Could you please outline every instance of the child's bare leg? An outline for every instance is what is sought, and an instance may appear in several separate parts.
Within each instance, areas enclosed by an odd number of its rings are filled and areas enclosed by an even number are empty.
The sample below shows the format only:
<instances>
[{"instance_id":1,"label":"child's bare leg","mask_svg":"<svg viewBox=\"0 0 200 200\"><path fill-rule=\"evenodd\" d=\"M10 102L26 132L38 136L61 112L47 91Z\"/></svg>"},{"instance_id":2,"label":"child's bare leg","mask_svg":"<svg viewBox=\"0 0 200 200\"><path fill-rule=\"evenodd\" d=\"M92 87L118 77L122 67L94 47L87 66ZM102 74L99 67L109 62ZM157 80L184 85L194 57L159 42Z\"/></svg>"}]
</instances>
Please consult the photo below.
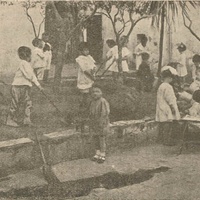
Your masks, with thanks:
<instances>
[{"instance_id":1,"label":"child's bare leg","mask_svg":"<svg viewBox=\"0 0 200 200\"><path fill-rule=\"evenodd\" d=\"M100 139L98 135L94 135L93 138L93 140L96 152L94 157L92 159L93 161L97 161L99 158L101 153L100 150Z\"/></svg>"}]
</instances>

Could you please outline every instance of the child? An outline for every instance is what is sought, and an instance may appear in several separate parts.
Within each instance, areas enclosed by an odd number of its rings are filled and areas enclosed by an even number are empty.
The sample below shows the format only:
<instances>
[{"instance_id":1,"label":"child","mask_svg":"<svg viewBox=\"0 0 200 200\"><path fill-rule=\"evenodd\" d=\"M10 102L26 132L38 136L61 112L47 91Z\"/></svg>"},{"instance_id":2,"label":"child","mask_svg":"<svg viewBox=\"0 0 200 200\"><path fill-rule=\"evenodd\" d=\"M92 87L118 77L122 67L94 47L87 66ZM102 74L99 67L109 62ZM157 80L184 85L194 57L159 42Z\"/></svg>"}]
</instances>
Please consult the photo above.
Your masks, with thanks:
<instances>
[{"instance_id":1,"label":"child","mask_svg":"<svg viewBox=\"0 0 200 200\"><path fill-rule=\"evenodd\" d=\"M176 69L181 83L183 84L185 82L185 78L188 73L187 72L187 60L185 50L186 52L186 46L182 43L178 46L177 50L178 48L179 53L179 57L178 62L177 69Z\"/></svg>"},{"instance_id":2,"label":"child","mask_svg":"<svg viewBox=\"0 0 200 200\"><path fill-rule=\"evenodd\" d=\"M153 83L154 78L151 72L150 67L148 62L149 58L149 54L147 53L143 53L141 54L142 60L142 62L139 67L137 74L140 80L141 86L142 91L146 91L147 92L151 91Z\"/></svg>"},{"instance_id":3,"label":"child","mask_svg":"<svg viewBox=\"0 0 200 200\"><path fill-rule=\"evenodd\" d=\"M19 123L18 119L17 119L19 115L20 106L23 102L24 106L24 113L23 124L26 125L32 125L30 117L32 104L30 96L30 92L32 85L33 84L34 84L41 90L43 89L42 88L37 80L37 79L30 64L31 58L31 49L27 47L23 46L18 49L18 55L21 60L21 62L17 71L16 72L12 86L11 92L12 98L10 109L10 112L7 119L7 123L6 124L10 126L16 127L20 126L17 124Z\"/></svg>"},{"instance_id":4,"label":"child","mask_svg":"<svg viewBox=\"0 0 200 200\"><path fill-rule=\"evenodd\" d=\"M193 93L192 100L193 98L192 105L189 109L184 112L187 114L188 114L190 115L185 117L189 117L191 119L190 117L195 118L200 118L200 90L197 90ZM200 129L200 127L199 123L191 122L189 122L189 128L192 133L199 133Z\"/></svg>"},{"instance_id":5,"label":"child","mask_svg":"<svg viewBox=\"0 0 200 200\"><path fill-rule=\"evenodd\" d=\"M52 56L51 47L46 43L43 49L45 57L45 68L44 72L43 81L46 82L48 81L49 71L51 66L51 62Z\"/></svg>"},{"instance_id":6,"label":"child","mask_svg":"<svg viewBox=\"0 0 200 200\"><path fill-rule=\"evenodd\" d=\"M193 94L192 98L194 102L193 102L192 106L189 110L189 115L195 117L200 117L200 90L196 90Z\"/></svg>"},{"instance_id":7,"label":"child","mask_svg":"<svg viewBox=\"0 0 200 200\"><path fill-rule=\"evenodd\" d=\"M127 47L128 41L127 37L126 36L122 36L120 39L120 43L121 43L123 47L122 48L122 71L126 73L127 72L129 71L128 60L131 53ZM118 58L119 57L115 58L118 59Z\"/></svg>"},{"instance_id":8,"label":"child","mask_svg":"<svg viewBox=\"0 0 200 200\"><path fill-rule=\"evenodd\" d=\"M49 40L49 35L47 33L43 33L42 35L42 39L45 43L43 50L45 57L45 67L43 81L46 82L47 82L49 74L50 66L51 68L52 52L52 47L50 43L48 42Z\"/></svg>"},{"instance_id":9,"label":"child","mask_svg":"<svg viewBox=\"0 0 200 200\"><path fill-rule=\"evenodd\" d=\"M102 97L102 93L101 89L97 86L93 86L92 91L91 89L92 100L89 111L90 121L90 131L93 136L94 141L96 150L96 154L95 155L92 159L93 161L97 161L98 163L102 163L105 161L106 151L106 136L109 130L109 114L110 112L109 103Z\"/></svg>"},{"instance_id":10,"label":"child","mask_svg":"<svg viewBox=\"0 0 200 200\"><path fill-rule=\"evenodd\" d=\"M140 34L140 38L138 37L137 39L139 44L137 45L135 49L136 63L136 70L138 70L140 65L142 61L141 54L145 52L148 52L147 43L148 39L147 38L144 34Z\"/></svg>"},{"instance_id":11,"label":"child","mask_svg":"<svg viewBox=\"0 0 200 200\"><path fill-rule=\"evenodd\" d=\"M192 61L194 64L192 67L192 76L193 82L196 78L196 73L199 69L200 71L200 55L196 54L195 54L192 59Z\"/></svg>"},{"instance_id":12,"label":"child","mask_svg":"<svg viewBox=\"0 0 200 200\"><path fill-rule=\"evenodd\" d=\"M171 136L172 132L172 130L173 120L177 120L180 118L180 114L177 106L176 97L174 93L174 91L171 85L170 84L173 80L173 74L169 71L171 70L166 70L162 72L163 83L159 86L157 94L156 116L156 121L159 122L159 130L158 141L160 141L164 143L162 144L169 145L173 145Z\"/></svg>"},{"instance_id":13,"label":"child","mask_svg":"<svg viewBox=\"0 0 200 200\"><path fill-rule=\"evenodd\" d=\"M78 66L78 73L77 86L80 91L82 95L82 99L80 105L80 117L81 115L83 119L84 118L88 109L88 103L89 91L93 84L95 79L94 76L94 74L96 67L94 59L89 54L88 44L86 42L82 42L79 47L80 55L76 58L76 62ZM84 123L82 120L81 125L81 130L83 133L84 129Z\"/></svg>"},{"instance_id":14,"label":"child","mask_svg":"<svg viewBox=\"0 0 200 200\"><path fill-rule=\"evenodd\" d=\"M107 44L110 49L109 50L106 55L106 69L110 68L109 69L110 72L111 70L113 77L114 81L116 80L118 72L118 66L116 60L116 59L118 56L118 48L115 41L111 39L110 39L106 41Z\"/></svg>"},{"instance_id":15,"label":"child","mask_svg":"<svg viewBox=\"0 0 200 200\"><path fill-rule=\"evenodd\" d=\"M191 92L191 93L195 92L195 91L200 89L200 70L198 70L200 69L196 70L195 74L195 78L193 82L192 83L189 88Z\"/></svg>"},{"instance_id":16,"label":"child","mask_svg":"<svg viewBox=\"0 0 200 200\"><path fill-rule=\"evenodd\" d=\"M33 51L32 66L36 75L36 76L38 79L39 80L43 80L44 73L45 61L45 56L43 50L44 46L44 42L40 39L39 38L35 38L32 42L32 43L35 48Z\"/></svg>"}]
</instances>

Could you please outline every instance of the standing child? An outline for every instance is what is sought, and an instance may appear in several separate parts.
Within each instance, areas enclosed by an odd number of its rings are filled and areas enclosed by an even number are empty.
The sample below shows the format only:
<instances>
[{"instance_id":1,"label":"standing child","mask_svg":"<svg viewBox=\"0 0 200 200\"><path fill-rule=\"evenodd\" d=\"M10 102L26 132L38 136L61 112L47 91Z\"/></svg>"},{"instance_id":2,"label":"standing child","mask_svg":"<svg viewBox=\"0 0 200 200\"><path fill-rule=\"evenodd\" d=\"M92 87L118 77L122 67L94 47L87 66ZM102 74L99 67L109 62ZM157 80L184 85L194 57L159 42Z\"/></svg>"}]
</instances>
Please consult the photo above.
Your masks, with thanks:
<instances>
[{"instance_id":1,"label":"standing child","mask_svg":"<svg viewBox=\"0 0 200 200\"><path fill-rule=\"evenodd\" d=\"M137 41L138 39L138 44L135 49L136 63L136 70L138 70L140 65L142 61L142 59L141 54L145 52L149 53L148 52L148 49L147 44L148 40L146 36L143 34L142 34L138 36Z\"/></svg>"},{"instance_id":2,"label":"standing child","mask_svg":"<svg viewBox=\"0 0 200 200\"><path fill-rule=\"evenodd\" d=\"M76 58L76 62L78 66L78 71L77 86L79 90L82 95L82 99L81 99L79 111L80 111L81 121L81 130L83 133L84 129L84 124L83 117L84 119L87 115L88 106L88 100L90 88L92 88L94 81L95 80L94 75L96 67L95 62L91 55L89 55L89 50L88 45L86 42L82 42L79 47L80 55Z\"/></svg>"},{"instance_id":3,"label":"standing child","mask_svg":"<svg viewBox=\"0 0 200 200\"><path fill-rule=\"evenodd\" d=\"M144 91L148 92L151 91L153 84L153 82L154 78L152 73L151 72L148 60L149 60L149 54L147 53L143 53L141 54L142 60L142 62L139 67L137 74L140 80L141 90Z\"/></svg>"},{"instance_id":4,"label":"standing child","mask_svg":"<svg viewBox=\"0 0 200 200\"><path fill-rule=\"evenodd\" d=\"M118 56L118 46L117 46L115 41L111 39L108 39L106 42L109 48L109 49L106 55L106 70L108 67L110 72L111 70L113 77L114 82L117 78L118 70L118 66L116 60L116 59Z\"/></svg>"},{"instance_id":5,"label":"standing child","mask_svg":"<svg viewBox=\"0 0 200 200\"><path fill-rule=\"evenodd\" d=\"M45 65L45 56L43 51L44 45L44 44L43 40L39 39L40 38L35 38L32 42L32 43L35 48L33 51L32 66L36 75L36 76L38 79L39 80L43 80Z\"/></svg>"},{"instance_id":6,"label":"standing child","mask_svg":"<svg viewBox=\"0 0 200 200\"><path fill-rule=\"evenodd\" d=\"M193 81L195 81L197 73L197 71L200 71L200 55L196 54L195 54L192 59L192 61L194 64L192 67L192 77Z\"/></svg>"},{"instance_id":7,"label":"standing child","mask_svg":"<svg viewBox=\"0 0 200 200\"><path fill-rule=\"evenodd\" d=\"M45 33L42 34L42 39L45 43L43 50L45 57L45 67L43 81L46 82L48 81L49 73L51 67L52 53L52 47L50 43L49 42L49 35Z\"/></svg>"},{"instance_id":8,"label":"standing child","mask_svg":"<svg viewBox=\"0 0 200 200\"><path fill-rule=\"evenodd\" d=\"M43 81L46 82L48 81L49 73L49 71L51 67L51 62L52 56L51 47L47 44L46 43L43 49L45 57L45 68L44 72Z\"/></svg>"},{"instance_id":9,"label":"standing child","mask_svg":"<svg viewBox=\"0 0 200 200\"><path fill-rule=\"evenodd\" d=\"M186 51L185 53L186 49L186 47L182 42L178 47L179 55L177 68L177 72L181 83L184 84L186 75L188 74L187 71L187 62Z\"/></svg>"},{"instance_id":10,"label":"standing child","mask_svg":"<svg viewBox=\"0 0 200 200\"><path fill-rule=\"evenodd\" d=\"M105 161L106 151L106 136L109 130L109 115L110 111L109 104L102 96L102 92L100 88L97 86L93 86L91 93L92 97L92 103L91 101L89 112L90 110L90 131L93 136L94 141L96 150L96 154L95 155L92 159L93 161L97 161L98 163L102 163Z\"/></svg>"},{"instance_id":11,"label":"standing child","mask_svg":"<svg viewBox=\"0 0 200 200\"><path fill-rule=\"evenodd\" d=\"M34 84L41 90L43 89L42 88L37 80L37 79L30 64L31 58L31 49L27 47L23 46L18 49L18 55L21 60L21 62L17 71L16 72L12 86L11 92L12 98L9 115L8 114L7 122L6 124L10 126L17 127L19 126L19 122L18 117L19 117L20 105L23 104L24 106L24 111L23 124L26 125L31 125L31 118L30 120L31 110L32 104L30 96L30 92L32 85L33 84Z\"/></svg>"},{"instance_id":12,"label":"standing child","mask_svg":"<svg viewBox=\"0 0 200 200\"><path fill-rule=\"evenodd\" d=\"M200 69L197 69L195 73L195 78L193 82L191 84L189 88L190 90L190 92L194 93L195 91L200 89Z\"/></svg>"},{"instance_id":13,"label":"standing child","mask_svg":"<svg viewBox=\"0 0 200 200\"><path fill-rule=\"evenodd\" d=\"M180 114L178 108L176 100L176 97L173 88L170 84L173 80L173 74L169 71L171 70L166 70L162 72L163 83L159 86L157 94L156 116L156 121L159 122L159 130L158 141L161 141L163 144L168 145L173 145L172 138L171 139L172 131L173 120L177 120L180 118Z\"/></svg>"},{"instance_id":14,"label":"standing child","mask_svg":"<svg viewBox=\"0 0 200 200\"><path fill-rule=\"evenodd\" d=\"M121 43L123 47L122 48L122 71L126 73L129 71L128 60L130 56L131 53L127 46L128 44L128 38L126 36L122 36L120 39L120 43Z\"/></svg>"}]
</instances>

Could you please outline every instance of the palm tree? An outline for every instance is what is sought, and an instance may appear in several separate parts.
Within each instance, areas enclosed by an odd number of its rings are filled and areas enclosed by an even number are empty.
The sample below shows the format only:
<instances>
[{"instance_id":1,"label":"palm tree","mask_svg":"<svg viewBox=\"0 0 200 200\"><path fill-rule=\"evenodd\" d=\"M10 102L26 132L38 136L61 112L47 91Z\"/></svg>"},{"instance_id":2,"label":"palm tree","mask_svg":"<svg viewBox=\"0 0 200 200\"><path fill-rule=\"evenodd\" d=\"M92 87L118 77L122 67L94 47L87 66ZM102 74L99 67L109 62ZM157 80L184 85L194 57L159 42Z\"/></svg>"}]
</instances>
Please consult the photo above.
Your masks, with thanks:
<instances>
[{"instance_id":1,"label":"palm tree","mask_svg":"<svg viewBox=\"0 0 200 200\"><path fill-rule=\"evenodd\" d=\"M152 13L156 13L154 12L158 13L152 17L152 25L160 28L160 32L159 51L159 58L157 75L159 76L161 71L162 66L163 52L164 36L165 30L165 26L166 24L170 25L175 22L176 19L179 13L184 13L184 17L185 15L188 19L189 17L189 9L191 5L194 9L195 7L196 9L197 3L196 1L149 1L144 3L148 4L148 12Z\"/></svg>"}]
</instances>

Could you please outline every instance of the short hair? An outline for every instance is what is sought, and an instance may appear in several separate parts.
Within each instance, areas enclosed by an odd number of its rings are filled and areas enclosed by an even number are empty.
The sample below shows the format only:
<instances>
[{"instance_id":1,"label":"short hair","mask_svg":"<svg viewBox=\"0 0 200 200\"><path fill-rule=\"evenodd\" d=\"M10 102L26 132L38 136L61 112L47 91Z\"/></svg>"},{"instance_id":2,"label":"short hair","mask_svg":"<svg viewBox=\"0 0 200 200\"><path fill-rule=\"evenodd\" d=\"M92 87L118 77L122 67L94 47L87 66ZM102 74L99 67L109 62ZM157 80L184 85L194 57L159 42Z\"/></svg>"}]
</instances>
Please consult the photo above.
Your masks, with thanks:
<instances>
[{"instance_id":1,"label":"short hair","mask_svg":"<svg viewBox=\"0 0 200 200\"><path fill-rule=\"evenodd\" d=\"M148 39L145 34L141 36L141 42L147 42L148 40Z\"/></svg>"},{"instance_id":2,"label":"short hair","mask_svg":"<svg viewBox=\"0 0 200 200\"><path fill-rule=\"evenodd\" d=\"M36 39L35 37L32 41L32 43L34 47L38 47L39 45L42 41L42 39L40 39L36 37Z\"/></svg>"},{"instance_id":3,"label":"short hair","mask_svg":"<svg viewBox=\"0 0 200 200\"><path fill-rule=\"evenodd\" d=\"M200 103L200 90L196 90L193 94L193 97L192 97L194 101L197 101L195 102Z\"/></svg>"},{"instance_id":4,"label":"short hair","mask_svg":"<svg viewBox=\"0 0 200 200\"><path fill-rule=\"evenodd\" d=\"M199 54L195 54L192 59L193 63L200 62L200 55Z\"/></svg>"},{"instance_id":5,"label":"short hair","mask_svg":"<svg viewBox=\"0 0 200 200\"><path fill-rule=\"evenodd\" d=\"M20 46L22 47L19 47L18 51L18 55L21 60L27 60L25 59L31 56L31 49L30 48L25 46Z\"/></svg>"},{"instance_id":6,"label":"short hair","mask_svg":"<svg viewBox=\"0 0 200 200\"><path fill-rule=\"evenodd\" d=\"M177 48L177 49L182 51L182 52L186 50L187 48L185 44L182 43L180 44L179 45Z\"/></svg>"},{"instance_id":7,"label":"short hair","mask_svg":"<svg viewBox=\"0 0 200 200\"><path fill-rule=\"evenodd\" d=\"M162 71L161 76L164 78L169 78L167 77L173 78L174 76L169 69Z\"/></svg>"},{"instance_id":8,"label":"short hair","mask_svg":"<svg viewBox=\"0 0 200 200\"><path fill-rule=\"evenodd\" d=\"M81 42L79 45L79 49L78 47L79 51L83 51L85 49L89 49L89 46L87 42Z\"/></svg>"},{"instance_id":9,"label":"short hair","mask_svg":"<svg viewBox=\"0 0 200 200\"><path fill-rule=\"evenodd\" d=\"M107 42L106 43L111 46L112 46L112 47L116 45L116 43L113 39L109 39L105 41Z\"/></svg>"},{"instance_id":10,"label":"short hair","mask_svg":"<svg viewBox=\"0 0 200 200\"><path fill-rule=\"evenodd\" d=\"M148 60L150 56L148 53L144 52L141 54L142 60Z\"/></svg>"},{"instance_id":11,"label":"short hair","mask_svg":"<svg viewBox=\"0 0 200 200\"><path fill-rule=\"evenodd\" d=\"M50 45L46 44L45 43L43 50L44 52L49 51L51 50Z\"/></svg>"}]
</instances>

